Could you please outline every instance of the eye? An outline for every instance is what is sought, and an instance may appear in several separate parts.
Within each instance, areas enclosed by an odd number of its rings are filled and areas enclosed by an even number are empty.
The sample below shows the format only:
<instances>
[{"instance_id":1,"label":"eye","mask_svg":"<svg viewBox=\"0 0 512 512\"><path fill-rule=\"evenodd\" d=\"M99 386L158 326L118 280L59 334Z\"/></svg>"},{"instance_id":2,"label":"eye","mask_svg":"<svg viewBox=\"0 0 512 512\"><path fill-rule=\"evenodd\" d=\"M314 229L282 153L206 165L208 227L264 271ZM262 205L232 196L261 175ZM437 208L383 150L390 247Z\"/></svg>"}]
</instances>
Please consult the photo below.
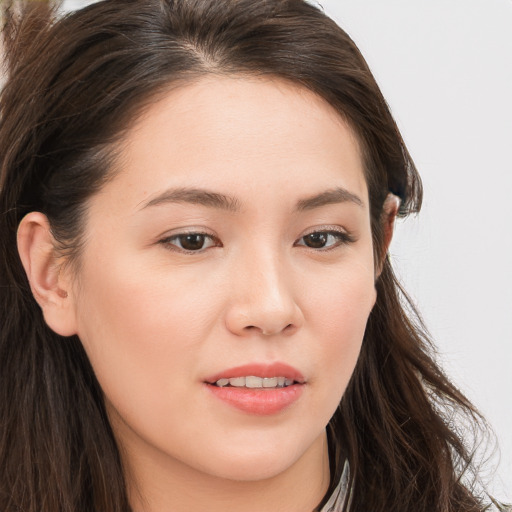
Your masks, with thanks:
<instances>
[{"instance_id":1,"label":"eye","mask_svg":"<svg viewBox=\"0 0 512 512\"><path fill-rule=\"evenodd\" d=\"M347 233L341 231L329 230L323 231L315 231L308 234L299 239L294 245L303 246L313 249L331 249L343 244L347 244L354 241L352 237Z\"/></svg>"},{"instance_id":2,"label":"eye","mask_svg":"<svg viewBox=\"0 0 512 512\"><path fill-rule=\"evenodd\" d=\"M187 252L199 252L211 247L220 246L220 242L210 235L205 233L196 233L193 232L189 233L182 233L170 236L159 242L173 250L181 250Z\"/></svg>"}]
</instances>

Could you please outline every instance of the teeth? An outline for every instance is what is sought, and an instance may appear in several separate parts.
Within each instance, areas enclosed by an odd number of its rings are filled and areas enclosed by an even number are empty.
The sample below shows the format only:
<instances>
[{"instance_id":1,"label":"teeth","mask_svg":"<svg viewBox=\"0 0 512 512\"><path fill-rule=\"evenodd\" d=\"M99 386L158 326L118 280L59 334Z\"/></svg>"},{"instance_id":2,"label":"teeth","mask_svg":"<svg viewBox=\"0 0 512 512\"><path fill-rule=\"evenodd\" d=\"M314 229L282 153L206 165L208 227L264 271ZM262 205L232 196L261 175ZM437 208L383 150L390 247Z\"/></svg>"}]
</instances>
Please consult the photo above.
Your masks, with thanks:
<instances>
[{"instance_id":1,"label":"teeth","mask_svg":"<svg viewBox=\"0 0 512 512\"><path fill-rule=\"evenodd\" d=\"M249 376L245 378L246 382L246 387L251 388L262 388L263 386L263 378L253 376Z\"/></svg>"},{"instance_id":2,"label":"teeth","mask_svg":"<svg viewBox=\"0 0 512 512\"><path fill-rule=\"evenodd\" d=\"M238 387L245 387L246 385L246 378L244 377L240 377L236 378L233 378L229 379L229 382L231 386Z\"/></svg>"},{"instance_id":3,"label":"teeth","mask_svg":"<svg viewBox=\"0 0 512 512\"><path fill-rule=\"evenodd\" d=\"M244 387L252 389L265 388L281 388L291 386L294 380L279 376L280 377L263 378L255 376L246 376L248 377L225 378L219 379L215 384L219 387L224 387L228 386L235 387Z\"/></svg>"},{"instance_id":4,"label":"teeth","mask_svg":"<svg viewBox=\"0 0 512 512\"><path fill-rule=\"evenodd\" d=\"M263 378L263 387L265 388L269 388L276 387L278 378L276 377L272 377L274 378Z\"/></svg>"}]
</instances>

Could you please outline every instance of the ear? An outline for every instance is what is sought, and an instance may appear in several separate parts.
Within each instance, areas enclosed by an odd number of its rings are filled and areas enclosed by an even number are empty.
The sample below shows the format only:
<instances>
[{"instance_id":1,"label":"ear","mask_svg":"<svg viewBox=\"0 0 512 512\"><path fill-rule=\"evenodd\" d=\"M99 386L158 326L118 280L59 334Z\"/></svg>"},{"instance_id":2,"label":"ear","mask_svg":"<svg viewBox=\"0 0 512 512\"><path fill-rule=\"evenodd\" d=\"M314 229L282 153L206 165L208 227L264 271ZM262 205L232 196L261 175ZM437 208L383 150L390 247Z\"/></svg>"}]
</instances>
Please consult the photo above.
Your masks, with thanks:
<instances>
[{"instance_id":1,"label":"ear","mask_svg":"<svg viewBox=\"0 0 512 512\"><path fill-rule=\"evenodd\" d=\"M75 334L76 317L71 295L71 281L63 270L63 257L58 257L53 237L47 217L39 212L31 212L24 217L19 226L17 236L18 251L35 299L43 311L44 318L48 326L59 335L68 336Z\"/></svg>"},{"instance_id":2,"label":"ear","mask_svg":"<svg viewBox=\"0 0 512 512\"><path fill-rule=\"evenodd\" d=\"M381 216L381 220L383 236L383 242L377 268L377 277L379 277L383 269L384 263L393 235L394 225L400 206L400 198L389 192L384 202Z\"/></svg>"}]
</instances>

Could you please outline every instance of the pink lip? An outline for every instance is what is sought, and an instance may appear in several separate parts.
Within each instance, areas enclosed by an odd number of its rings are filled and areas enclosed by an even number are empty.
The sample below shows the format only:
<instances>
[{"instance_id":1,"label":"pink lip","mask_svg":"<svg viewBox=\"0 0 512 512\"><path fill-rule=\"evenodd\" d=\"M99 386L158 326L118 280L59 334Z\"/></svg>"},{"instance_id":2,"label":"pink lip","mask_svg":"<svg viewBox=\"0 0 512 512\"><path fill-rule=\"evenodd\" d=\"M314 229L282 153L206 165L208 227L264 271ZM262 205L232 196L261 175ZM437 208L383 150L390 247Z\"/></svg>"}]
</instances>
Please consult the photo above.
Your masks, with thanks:
<instances>
[{"instance_id":1,"label":"pink lip","mask_svg":"<svg viewBox=\"0 0 512 512\"><path fill-rule=\"evenodd\" d=\"M214 396L229 405L245 413L262 416L276 414L287 408L300 398L304 390L305 378L298 370L284 363L274 363L270 364L249 364L225 370L206 379L205 386ZM233 378L243 376L255 376L265 378L280 376L295 381L293 385L282 388L260 388L254 389L230 387L218 387L212 384L222 378Z\"/></svg>"},{"instance_id":2,"label":"pink lip","mask_svg":"<svg viewBox=\"0 0 512 512\"><path fill-rule=\"evenodd\" d=\"M299 383L304 383L305 379L299 371L291 366L280 362L276 362L268 364L253 363L224 370L206 379L205 382L209 383L213 383L222 378L231 378L247 376L255 376L263 378L270 378L280 376L293 380Z\"/></svg>"}]
</instances>

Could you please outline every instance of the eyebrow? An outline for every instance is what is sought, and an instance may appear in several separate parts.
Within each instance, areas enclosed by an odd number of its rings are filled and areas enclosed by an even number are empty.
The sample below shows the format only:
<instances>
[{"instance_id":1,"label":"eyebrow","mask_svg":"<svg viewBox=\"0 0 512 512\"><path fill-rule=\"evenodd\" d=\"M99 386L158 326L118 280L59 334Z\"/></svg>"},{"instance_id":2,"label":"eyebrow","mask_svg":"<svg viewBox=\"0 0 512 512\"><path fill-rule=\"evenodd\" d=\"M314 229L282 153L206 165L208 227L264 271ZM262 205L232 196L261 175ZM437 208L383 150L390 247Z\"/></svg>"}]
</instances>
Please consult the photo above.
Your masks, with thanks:
<instances>
[{"instance_id":1,"label":"eyebrow","mask_svg":"<svg viewBox=\"0 0 512 512\"><path fill-rule=\"evenodd\" d=\"M198 188L178 188L167 190L143 205L142 209L154 206L171 203L186 203L195 204L218 209L236 212L240 211L240 203L236 198L226 195Z\"/></svg>"},{"instance_id":2,"label":"eyebrow","mask_svg":"<svg viewBox=\"0 0 512 512\"><path fill-rule=\"evenodd\" d=\"M187 203L234 212L238 212L242 209L240 202L237 198L223 194L199 188L173 188L165 191L144 204L141 209L172 203ZM342 187L337 187L299 200L296 205L295 210L300 212L315 209L328 205L349 202L353 203L361 207L365 207L363 201L356 195Z\"/></svg>"},{"instance_id":3,"label":"eyebrow","mask_svg":"<svg viewBox=\"0 0 512 512\"><path fill-rule=\"evenodd\" d=\"M353 203L361 207L365 207L363 201L356 195L342 187L337 187L318 194L299 200L296 207L296 211L305 211L310 210L331 204L335 204L349 202Z\"/></svg>"}]
</instances>

